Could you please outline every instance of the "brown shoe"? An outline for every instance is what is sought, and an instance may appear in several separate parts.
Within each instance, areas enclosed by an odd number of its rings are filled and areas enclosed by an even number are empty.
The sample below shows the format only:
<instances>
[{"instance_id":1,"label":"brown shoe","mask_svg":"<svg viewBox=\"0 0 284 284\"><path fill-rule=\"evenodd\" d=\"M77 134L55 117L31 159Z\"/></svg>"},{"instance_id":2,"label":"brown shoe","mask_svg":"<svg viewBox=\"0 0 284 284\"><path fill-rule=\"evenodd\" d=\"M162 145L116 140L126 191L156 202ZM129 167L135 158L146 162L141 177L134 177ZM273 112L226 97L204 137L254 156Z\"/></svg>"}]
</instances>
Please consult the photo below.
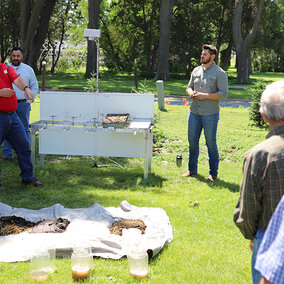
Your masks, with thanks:
<instances>
[{"instance_id":1,"label":"brown shoe","mask_svg":"<svg viewBox=\"0 0 284 284\"><path fill-rule=\"evenodd\" d=\"M217 177L215 177L211 175L209 175L208 179L207 177L207 182L212 182L216 181Z\"/></svg>"},{"instance_id":2,"label":"brown shoe","mask_svg":"<svg viewBox=\"0 0 284 284\"><path fill-rule=\"evenodd\" d=\"M22 180L22 184L28 185L32 185L36 187L41 186L43 186L43 183L38 180L34 177L30 180Z\"/></svg>"},{"instance_id":3,"label":"brown shoe","mask_svg":"<svg viewBox=\"0 0 284 284\"><path fill-rule=\"evenodd\" d=\"M181 175L181 176L186 177L194 176L198 174L196 173L192 173L189 171L187 171L187 172Z\"/></svg>"}]
</instances>

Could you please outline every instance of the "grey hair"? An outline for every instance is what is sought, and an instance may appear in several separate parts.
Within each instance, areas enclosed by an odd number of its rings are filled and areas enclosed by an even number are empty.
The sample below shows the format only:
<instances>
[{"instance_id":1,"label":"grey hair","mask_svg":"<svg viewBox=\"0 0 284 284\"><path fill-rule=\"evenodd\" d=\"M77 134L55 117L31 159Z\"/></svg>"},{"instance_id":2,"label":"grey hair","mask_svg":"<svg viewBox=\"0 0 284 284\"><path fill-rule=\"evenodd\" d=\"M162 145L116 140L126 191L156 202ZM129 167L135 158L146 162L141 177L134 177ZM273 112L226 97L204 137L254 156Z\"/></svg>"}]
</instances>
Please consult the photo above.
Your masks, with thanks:
<instances>
[{"instance_id":1,"label":"grey hair","mask_svg":"<svg viewBox=\"0 0 284 284\"><path fill-rule=\"evenodd\" d=\"M264 115L267 120L271 122L284 121L284 80L280 80L272 83L268 85L262 94L260 102L260 112Z\"/></svg>"}]
</instances>

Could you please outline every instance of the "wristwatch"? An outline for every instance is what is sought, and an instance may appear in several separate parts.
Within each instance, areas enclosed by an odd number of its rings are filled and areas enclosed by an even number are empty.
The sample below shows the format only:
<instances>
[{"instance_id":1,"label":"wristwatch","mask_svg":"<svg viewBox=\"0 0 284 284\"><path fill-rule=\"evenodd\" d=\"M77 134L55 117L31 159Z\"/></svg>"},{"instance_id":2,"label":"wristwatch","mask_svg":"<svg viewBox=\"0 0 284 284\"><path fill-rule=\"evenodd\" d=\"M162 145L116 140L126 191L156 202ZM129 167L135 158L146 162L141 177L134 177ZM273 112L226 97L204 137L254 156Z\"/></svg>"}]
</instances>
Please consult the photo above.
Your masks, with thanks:
<instances>
[{"instance_id":1,"label":"wristwatch","mask_svg":"<svg viewBox=\"0 0 284 284\"><path fill-rule=\"evenodd\" d=\"M30 88L31 90L30 86L26 85L24 88L24 92L26 88Z\"/></svg>"}]
</instances>

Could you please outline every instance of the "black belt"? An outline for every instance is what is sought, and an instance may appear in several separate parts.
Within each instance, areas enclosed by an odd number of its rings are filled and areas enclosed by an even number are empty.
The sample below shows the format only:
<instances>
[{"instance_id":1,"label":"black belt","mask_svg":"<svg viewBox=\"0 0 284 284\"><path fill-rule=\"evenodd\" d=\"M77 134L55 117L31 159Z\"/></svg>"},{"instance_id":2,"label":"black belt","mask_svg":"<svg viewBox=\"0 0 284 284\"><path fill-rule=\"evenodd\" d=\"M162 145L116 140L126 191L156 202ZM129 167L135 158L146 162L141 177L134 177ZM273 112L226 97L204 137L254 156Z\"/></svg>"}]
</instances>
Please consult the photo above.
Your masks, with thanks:
<instances>
[{"instance_id":1,"label":"black belt","mask_svg":"<svg viewBox=\"0 0 284 284\"><path fill-rule=\"evenodd\" d=\"M25 99L20 99L22 100L17 100L17 102L22 102L27 100Z\"/></svg>"},{"instance_id":2,"label":"black belt","mask_svg":"<svg viewBox=\"0 0 284 284\"><path fill-rule=\"evenodd\" d=\"M10 112L0 111L0 113L5 114L11 114L15 112Z\"/></svg>"}]
</instances>

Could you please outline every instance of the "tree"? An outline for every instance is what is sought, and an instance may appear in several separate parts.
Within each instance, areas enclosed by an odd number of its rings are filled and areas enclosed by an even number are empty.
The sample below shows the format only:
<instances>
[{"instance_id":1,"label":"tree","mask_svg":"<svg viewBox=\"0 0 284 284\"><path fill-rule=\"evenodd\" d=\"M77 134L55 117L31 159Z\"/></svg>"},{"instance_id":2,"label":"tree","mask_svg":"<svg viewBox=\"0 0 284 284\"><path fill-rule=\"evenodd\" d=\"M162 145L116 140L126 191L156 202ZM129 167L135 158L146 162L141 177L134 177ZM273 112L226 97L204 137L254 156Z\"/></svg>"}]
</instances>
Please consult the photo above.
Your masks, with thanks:
<instances>
[{"instance_id":1,"label":"tree","mask_svg":"<svg viewBox=\"0 0 284 284\"><path fill-rule=\"evenodd\" d=\"M96 72L97 60L97 55L96 57L97 52L97 48L96 43L94 40L88 40L87 55L87 62L86 69L85 78L91 78L93 74L97 73ZM88 0L88 13L89 17L88 28L91 29L99 29L99 12L101 1L102 0Z\"/></svg>"},{"instance_id":2,"label":"tree","mask_svg":"<svg viewBox=\"0 0 284 284\"><path fill-rule=\"evenodd\" d=\"M43 44L47 34L49 21L53 11L55 4L56 0L39 0L35 1L25 0L21 0L21 10L20 14L21 30L21 44L23 48L25 62L29 65L35 70L38 71L37 64L37 60L39 57L41 48ZM34 3L32 6L32 1Z\"/></svg>"},{"instance_id":3,"label":"tree","mask_svg":"<svg viewBox=\"0 0 284 284\"><path fill-rule=\"evenodd\" d=\"M52 64L51 69L51 73L54 73L55 68L60 57L63 44L64 40L66 40L67 36L66 32L72 23L77 20L76 15L73 11L76 11L78 6L78 0L58 0L55 7L54 12L50 20L49 25L47 36L45 43L45 50L41 53L47 55L51 49L51 62Z\"/></svg>"},{"instance_id":4,"label":"tree","mask_svg":"<svg viewBox=\"0 0 284 284\"><path fill-rule=\"evenodd\" d=\"M102 46L104 53L104 62L109 69L113 70L115 69L133 72L135 62L136 62L139 70L145 72L147 77L153 77L156 68L159 37L159 1L153 0L112 0L109 4L109 8L104 13L102 20Z\"/></svg>"},{"instance_id":5,"label":"tree","mask_svg":"<svg viewBox=\"0 0 284 284\"><path fill-rule=\"evenodd\" d=\"M215 9L216 17L213 17L212 22L214 25L216 32L213 34L217 34L213 40L214 43L219 52L215 58L215 62L218 63L220 54L224 58L221 58L222 68L226 69L230 62L231 52L232 47L233 43L232 32L232 25L231 23L233 15L233 8L234 0L218 0L215 7L219 9ZM223 47L226 46L226 48Z\"/></svg>"},{"instance_id":6,"label":"tree","mask_svg":"<svg viewBox=\"0 0 284 284\"><path fill-rule=\"evenodd\" d=\"M19 0L0 0L0 43L1 59L3 63L10 53L10 49L14 46L18 46L20 41L19 34L19 24L17 20L19 17L20 10L19 7Z\"/></svg>"},{"instance_id":7,"label":"tree","mask_svg":"<svg viewBox=\"0 0 284 284\"><path fill-rule=\"evenodd\" d=\"M216 10L218 7L215 2L203 0L201 1L176 0L172 22L171 45L170 68L173 71L179 73L184 72L187 78L190 78L191 70L199 64L202 45L205 43L213 43L213 35L216 31L212 22L207 19L212 19L211 14L218 15Z\"/></svg>"},{"instance_id":8,"label":"tree","mask_svg":"<svg viewBox=\"0 0 284 284\"><path fill-rule=\"evenodd\" d=\"M235 0L235 6L233 22L233 36L236 50L237 60L237 79L238 83L249 83L249 76L251 65L251 46L256 36L261 18L261 15L264 8L264 0L259 0L258 6L255 15L252 28L247 34L245 38L243 38L242 31L242 26L243 22L242 21L244 0Z\"/></svg>"},{"instance_id":9,"label":"tree","mask_svg":"<svg viewBox=\"0 0 284 284\"><path fill-rule=\"evenodd\" d=\"M284 44L283 46L284 38L284 9L283 0L274 0L265 8L262 14L262 18L258 34L252 48L253 50L254 56L252 56L252 60L253 66L255 70L260 70L263 72L268 71L277 72L284 72Z\"/></svg>"},{"instance_id":10,"label":"tree","mask_svg":"<svg viewBox=\"0 0 284 284\"><path fill-rule=\"evenodd\" d=\"M161 0L160 7L160 36L158 54L158 62L157 73L155 79L158 80L168 80L170 76L169 69L169 56L170 38L171 24L173 12L173 8L175 0Z\"/></svg>"}]
</instances>

